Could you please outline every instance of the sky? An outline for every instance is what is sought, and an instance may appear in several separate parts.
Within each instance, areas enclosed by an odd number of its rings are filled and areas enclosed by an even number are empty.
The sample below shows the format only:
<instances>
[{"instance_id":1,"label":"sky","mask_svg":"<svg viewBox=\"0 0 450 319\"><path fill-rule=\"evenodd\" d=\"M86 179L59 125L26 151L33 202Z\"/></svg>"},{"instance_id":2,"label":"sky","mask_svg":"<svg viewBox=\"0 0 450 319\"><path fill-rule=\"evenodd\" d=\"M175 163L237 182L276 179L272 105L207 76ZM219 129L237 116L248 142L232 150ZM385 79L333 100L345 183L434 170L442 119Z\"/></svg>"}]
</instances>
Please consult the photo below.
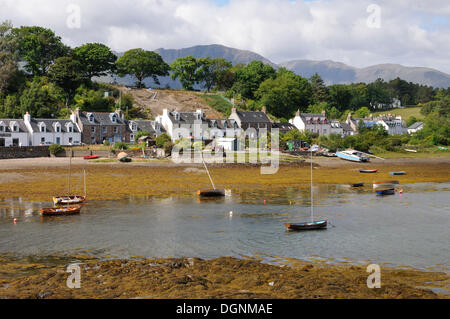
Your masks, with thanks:
<instances>
[{"instance_id":1,"label":"sky","mask_svg":"<svg viewBox=\"0 0 450 319\"><path fill-rule=\"evenodd\" d=\"M332 60L358 67L384 63L396 63L408 66L421 66L434 68L450 74L450 0L361 0L357 1L343 0L129 0L0 0L0 21L11 20L14 26L35 25L51 28L69 45L73 47L90 42L101 42L120 52L135 48L154 50L158 48L177 49L198 45L219 44L258 53L276 63L297 59L320 60Z\"/></svg>"}]
</instances>

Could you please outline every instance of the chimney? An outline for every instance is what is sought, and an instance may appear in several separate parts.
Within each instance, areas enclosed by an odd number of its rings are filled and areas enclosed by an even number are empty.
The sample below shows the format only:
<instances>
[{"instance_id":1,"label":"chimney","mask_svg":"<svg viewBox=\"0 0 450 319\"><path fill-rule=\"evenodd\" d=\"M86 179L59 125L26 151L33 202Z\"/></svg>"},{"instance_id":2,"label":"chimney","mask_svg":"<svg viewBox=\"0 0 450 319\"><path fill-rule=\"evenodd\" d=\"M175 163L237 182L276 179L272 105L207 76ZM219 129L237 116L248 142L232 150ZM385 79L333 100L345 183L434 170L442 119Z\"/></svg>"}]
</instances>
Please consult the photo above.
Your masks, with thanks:
<instances>
[{"instance_id":1,"label":"chimney","mask_svg":"<svg viewBox=\"0 0 450 319\"><path fill-rule=\"evenodd\" d=\"M262 106L261 112L262 111L264 113L266 113L266 106Z\"/></svg>"},{"instance_id":2,"label":"chimney","mask_svg":"<svg viewBox=\"0 0 450 319\"><path fill-rule=\"evenodd\" d=\"M124 119L124 115L121 109L116 109L115 113L116 113L123 122Z\"/></svg>"},{"instance_id":3,"label":"chimney","mask_svg":"<svg viewBox=\"0 0 450 319\"><path fill-rule=\"evenodd\" d=\"M198 120L202 119L203 117L203 111L201 109L197 109L196 112L198 115Z\"/></svg>"},{"instance_id":4,"label":"chimney","mask_svg":"<svg viewBox=\"0 0 450 319\"><path fill-rule=\"evenodd\" d=\"M323 109L321 113L324 117L326 115L326 111L324 110Z\"/></svg>"},{"instance_id":5,"label":"chimney","mask_svg":"<svg viewBox=\"0 0 450 319\"><path fill-rule=\"evenodd\" d=\"M351 112L349 112L347 118L347 124L350 120L351 121L352 116L351 118Z\"/></svg>"},{"instance_id":6,"label":"chimney","mask_svg":"<svg viewBox=\"0 0 450 319\"><path fill-rule=\"evenodd\" d=\"M300 116L300 110L297 110L295 116L298 117Z\"/></svg>"},{"instance_id":7,"label":"chimney","mask_svg":"<svg viewBox=\"0 0 450 319\"><path fill-rule=\"evenodd\" d=\"M26 114L24 116L24 120L26 123L30 123L31 121L31 117L29 113L30 112L26 112Z\"/></svg>"},{"instance_id":8,"label":"chimney","mask_svg":"<svg viewBox=\"0 0 450 319\"><path fill-rule=\"evenodd\" d=\"M234 113L236 113L236 109L234 106L231 110L232 115Z\"/></svg>"}]
</instances>

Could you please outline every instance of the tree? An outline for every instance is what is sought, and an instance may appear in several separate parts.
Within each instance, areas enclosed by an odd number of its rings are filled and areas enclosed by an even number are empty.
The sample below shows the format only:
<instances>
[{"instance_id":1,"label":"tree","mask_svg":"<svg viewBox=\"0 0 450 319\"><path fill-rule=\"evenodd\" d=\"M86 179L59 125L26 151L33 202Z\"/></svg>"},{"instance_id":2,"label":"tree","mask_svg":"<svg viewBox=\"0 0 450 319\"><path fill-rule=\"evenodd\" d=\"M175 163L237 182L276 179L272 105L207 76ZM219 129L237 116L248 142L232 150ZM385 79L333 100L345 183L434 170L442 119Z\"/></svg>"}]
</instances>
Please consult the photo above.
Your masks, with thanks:
<instances>
[{"instance_id":1,"label":"tree","mask_svg":"<svg viewBox=\"0 0 450 319\"><path fill-rule=\"evenodd\" d=\"M203 63L210 63L205 60L199 60L190 55L185 57L177 58L170 66L172 72L171 77L174 80L179 79L181 83L184 90L193 90L193 85L197 82L200 75L199 72L199 67L201 66L200 61L203 61Z\"/></svg>"},{"instance_id":2,"label":"tree","mask_svg":"<svg viewBox=\"0 0 450 319\"><path fill-rule=\"evenodd\" d=\"M328 99L328 90L324 83L323 79L322 79L318 73L315 73L312 77L311 75L310 81L312 89L312 99L314 104L327 101Z\"/></svg>"},{"instance_id":3,"label":"tree","mask_svg":"<svg viewBox=\"0 0 450 319\"><path fill-rule=\"evenodd\" d=\"M55 34L52 30L36 26L29 27L23 26L23 27L14 29L13 32L18 38L19 44L19 49L20 57L27 62L25 69L29 72L31 72L33 76L37 75L39 76L46 75L51 64L58 58L67 55L71 49L63 44L60 37L55 35Z\"/></svg>"},{"instance_id":4,"label":"tree","mask_svg":"<svg viewBox=\"0 0 450 319\"><path fill-rule=\"evenodd\" d=\"M242 68L237 69L235 73L235 80L232 89L235 94L241 94L243 98L251 99L255 99L255 93L259 88L261 83L268 79L272 79L276 77L276 73L275 69L271 65L267 65L260 61L253 61L249 63L249 64Z\"/></svg>"},{"instance_id":5,"label":"tree","mask_svg":"<svg viewBox=\"0 0 450 319\"><path fill-rule=\"evenodd\" d=\"M29 87L25 89L20 98L20 112L22 116L27 112L33 117L42 118L51 118L57 116L59 111L59 105L61 105L61 96L57 89L46 81L45 78L40 78L36 77L31 83Z\"/></svg>"},{"instance_id":6,"label":"tree","mask_svg":"<svg viewBox=\"0 0 450 319\"><path fill-rule=\"evenodd\" d=\"M211 59L209 57L205 58L201 58L197 60L199 65L199 69L197 72L197 82L199 83L204 82L206 88L208 92L214 87L219 86L225 87L230 75L229 71L232 66L231 62L227 61L223 58L219 58Z\"/></svg>"},{"instance_id":7,"label":"tree","mask_svg":"<svg viewBox=\"0 0 450 319\"><path fill-rule=\"evenodd\" d=\"M329 86L329 104L333 107L334 107L340 111L343 111L349 108L350 100L351 102L352 96L351 89L349 85L341 84L335 84L337 85L333 85Z\"/></svg>"},{"instance_id":8,"label":"tree","mask_svg":"<svg viewBox=\"0 0 450 319\"><path fill-rule=\"evenodd\" d=\"M87 79L90 79L95 76L98 77L107 75L115 71L115 63L117 60L117 56L111 52L110 48L103 44L97 43L88 43L74 49L72 52L73 58L79 61L85 74Z\"/></svg>"},{"instance_id":9,"label":"tree","mask_svg":"<svg viewBox=\"0 0 450 319\"><path fill-rule=\"evenodd\" d=\"M58 86L64 90L66 97L66 108L69 102L74 96L78 87L79 87L83 80L83 77L80 71L81 70L81 66L79 62L70 57L63 57L56 59L54 64L50 66L49 73L49 79Z\"/></svg>"},{"instance_id":10,"label":"tree","mask_svg":"<svg viewBox=\"0 0 450 319\"><path fill-rule=\"evenodd\" d=\"M366 107L362 107L355 112L355 117L358 118L365 118L369 116L370 114L370 110Z\"/></svg>"},{"instance_id":11,"label":"tree","mask_svg":"<svg viewBox=\"0 0 450 319\"><path fill-rule=\"evenodd\" d=\"M17 43L16 39L12 34L12 24L8 21L4 21L0 26L0 93L3 93L9 85L10 81L14 75L18 70L18 60Z\"/></svg>"},{"instance_id":12,"label":"tree","mask_svg":"<svg viewBox=\"0 0 450 319\"><path fill-rule=\"evenodd\" d=\"M168 76L169 66L165 63L160 55L152 51L147 51L137 48L139 49L132 49L128 51L116 61L117 74L121 77L128 75L136 76L137 82L137 87L139 88L143 87L143 80L149 77L152 77L155 83L159 84L158 76Z\"/></svg>"},{"instance_id":13,"label":"tree","mask_svg":"<svg viewBox=\"0 0 450 319\"><path fill-rule=\"evenodd\" d=\"M269 113L275 116L288 118L292 116L297 109L306 109L311 100L312 92L311 86L308 80L283 68L280 68L275 79L270 78L264 81L254 95L260 99L260 103L266 106Z\"/></svg>"},{"instance_id":14,"label":"tree","mask_svg":"<svg viewBox=\"0 0 450 319\"><path fill-rule=\"evenodd\" d=\"M162 148L166 142L171 142L171 140L170 136L165 133L162 134L156 138L155 142L157 147Z\"/></svg>"}]
</instances>

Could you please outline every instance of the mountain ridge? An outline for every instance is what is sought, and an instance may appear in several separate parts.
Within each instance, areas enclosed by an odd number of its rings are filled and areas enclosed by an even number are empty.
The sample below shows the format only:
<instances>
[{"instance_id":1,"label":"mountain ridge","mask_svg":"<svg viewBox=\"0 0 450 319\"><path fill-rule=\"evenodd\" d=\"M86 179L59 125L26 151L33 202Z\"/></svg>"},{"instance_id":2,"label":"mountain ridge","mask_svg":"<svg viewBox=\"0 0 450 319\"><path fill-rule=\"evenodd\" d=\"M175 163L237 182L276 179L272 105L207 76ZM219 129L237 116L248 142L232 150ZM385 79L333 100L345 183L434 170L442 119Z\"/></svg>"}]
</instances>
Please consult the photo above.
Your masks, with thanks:
<instances>
[{"instance_id":1,"label":"mountain ridge","mask_svg":"<svg viewBox=\"0 0 450 319\"><path fill-rule=\"evenodd\" d=\"M424 67L420 67L404 66L399 64L387 63L378 64L360 68L348 65L344 63L331 60L316 60L298 59L282 62L278 64L259 54L248 50L242 50L218 44L213 44L209 45L200 45L179 49L169 49L159 48L154 51L160 54L165 62L169 64L179 57L191 55L197 58L206 57L216 58L221 57L235 64L240 63L246 64L254 60L262 61L263 63L271 65L276 68L284 67L302 76L309 78L315 73L319 74L327 85L335 84L364 83L370 83L381 77L384 81L389 81L398 77L406 81L424 85L432 86L436 88L446 88L450 87L450 74L432 68ZM160 77L161 85L158 87L165 87L169 86L176 89L181 88L180 82L171 80L169 77ZM122 78L114 77L110 78L110 83L113 79L117 82L123 84L130 85L132 80L130 77ZM144 82L149 86L156 86L150 78ZM116 53L119 57L124 53ZM101 79L108 81L107 77Z\"/></svg>"}]
</instances>

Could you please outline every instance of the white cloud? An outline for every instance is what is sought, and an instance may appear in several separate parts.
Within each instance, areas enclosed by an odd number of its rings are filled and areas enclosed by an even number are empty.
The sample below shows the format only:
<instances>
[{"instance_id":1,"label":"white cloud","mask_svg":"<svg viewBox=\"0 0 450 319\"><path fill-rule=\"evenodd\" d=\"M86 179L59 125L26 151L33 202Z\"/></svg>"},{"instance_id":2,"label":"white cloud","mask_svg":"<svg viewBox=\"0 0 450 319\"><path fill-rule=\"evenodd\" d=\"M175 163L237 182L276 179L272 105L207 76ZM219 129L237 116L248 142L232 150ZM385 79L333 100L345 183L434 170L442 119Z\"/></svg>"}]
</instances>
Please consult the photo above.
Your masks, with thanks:
<instances>
[{"instance_id":1,"label":"white cloud","mask_svg":"<svg viewBox=\"0 0 450 319\"><path fill-rule=\"evenodd\" d=\"M450 73L450 62L448 58L450 46L450 3L445 0L418 1L414 0L364 0L360 1L340 0L295 1L281 0L230 0L229 4L219 7L211 0L138 0L132 1L104 0L0 0L0 20L10 19L16 25L39 25L51 28L72 47L88 42L102 42L119 51L140 47L150 50L160 48L181 48L195 45L216 43L256 52L276 62L294 59L335 60L358 66L365 66L380 63L399 63L408 65L433 67ZM67 14L66 9L69 4L77 4L81 7L82 29L69 29L66 24ZM366 9L373 2L381 7L381 25L379 29L367 27L366 21L369 14Z\"/></svg>"}]
</instances>

